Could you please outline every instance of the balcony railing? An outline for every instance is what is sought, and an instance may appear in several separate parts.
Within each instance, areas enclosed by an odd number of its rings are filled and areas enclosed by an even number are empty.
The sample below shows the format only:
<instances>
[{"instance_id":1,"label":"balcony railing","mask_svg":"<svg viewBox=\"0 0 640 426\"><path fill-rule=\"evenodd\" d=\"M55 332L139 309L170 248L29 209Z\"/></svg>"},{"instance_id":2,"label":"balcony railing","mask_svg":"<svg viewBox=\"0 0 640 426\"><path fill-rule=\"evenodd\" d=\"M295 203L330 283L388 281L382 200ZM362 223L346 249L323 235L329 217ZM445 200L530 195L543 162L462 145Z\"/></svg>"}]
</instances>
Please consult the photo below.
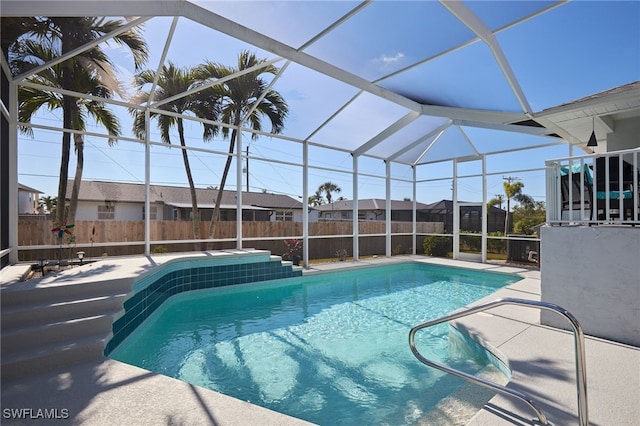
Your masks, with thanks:
<instances>
[{"instance_id":1,"label":"balcony railing","mask_svg":"<svg viewBox=\"0 0 640 426\"><path fill-rule=\"evenodd\" d=\"M550 160L546 162L546 189L547 223L554 225L571 224L624 224L635 225L640 224L640 197L638 184L640 179L640 148L635 149Z\"/></svg>"}]
</instances>

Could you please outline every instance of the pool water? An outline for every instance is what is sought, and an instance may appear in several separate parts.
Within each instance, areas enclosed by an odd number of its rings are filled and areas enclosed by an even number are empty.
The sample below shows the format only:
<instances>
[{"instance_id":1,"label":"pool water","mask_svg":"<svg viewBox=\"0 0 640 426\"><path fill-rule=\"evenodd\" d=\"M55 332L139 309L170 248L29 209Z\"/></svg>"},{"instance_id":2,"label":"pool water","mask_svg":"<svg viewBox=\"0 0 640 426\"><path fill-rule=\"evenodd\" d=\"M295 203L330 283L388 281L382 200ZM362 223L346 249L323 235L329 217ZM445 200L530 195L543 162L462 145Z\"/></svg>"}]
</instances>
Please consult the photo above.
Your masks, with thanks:
<instances>
[{"instance_id":1,"label":"pool water","mask_svg":"<svg viewBox=\"0 0 640 426\"><path fill-rule=\"evenodd\" d=\"M410 352L407 335L412 326L443 315L492 293L519 278L515 276L413 263L373 268L359 268L346 272L320 273L299 278L184 293L170 298L152 316L112 352L111 358L213 390L283 413L323 425L387 424L391 425L415 423L441 400L457 390L465 382L421 364ZM415 342L425 356L471 373L481 370L489 361L479 353L470 359L468 352L462 358L449 342L449 327L443 324L421 332Z\"/></svg>"}]
</instances>

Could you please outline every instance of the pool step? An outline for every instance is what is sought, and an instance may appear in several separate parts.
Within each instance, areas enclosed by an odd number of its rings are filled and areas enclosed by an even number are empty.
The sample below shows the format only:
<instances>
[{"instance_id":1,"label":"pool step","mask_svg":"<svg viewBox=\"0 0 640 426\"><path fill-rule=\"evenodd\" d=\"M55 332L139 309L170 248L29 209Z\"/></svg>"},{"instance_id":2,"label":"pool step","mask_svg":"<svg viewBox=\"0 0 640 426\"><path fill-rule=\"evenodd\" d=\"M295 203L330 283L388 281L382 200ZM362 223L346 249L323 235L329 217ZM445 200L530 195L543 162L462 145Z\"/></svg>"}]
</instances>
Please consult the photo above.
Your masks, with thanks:
<instances>
[{"instance_id":1,"label":"pool step","mask_svg":"<svg viewBox=\"0 0 640 426\"><path fill-rule=\"evenodd\" d=\"M54 370L58 371L67 367L102 356L106 338L104 332L80 338L73 338L67 341L39 347L37 351L31 351L27 353L18 353L8 356L2 355L2 382L25 378L36 374Z\"/></svg>"},{"instance_id":2,"label":"pool step","mask_svg":"<svg viewBox=\"0 0 640 426\"><path fill-rule=\"evenodd\" d=\"M24 305L4 307L2 311L2 322L0 326L3 333L10 332L12 329L47 323L51 321L64 321L94 315L100 312L104 312L117 311L121 309L126 293L109 295L103 295L74 300L52 301L48 301Z\"/></svg>"},{"instance_id":3,"label":"pool step","mask_svg":"<svg viewBox=\"0 0 640 426\"><path fill-rule=\"evenodd\" d=\"M123 303L130 288L130 284L120 280L109 282L59 283L40 287L30 287L26 286L2 293L1 338L1 370L3 382L51 370L65 368L81 362L103 356L105 342L111 331L114 315L121 311Z\"/></svg>"},{"instance_id":4,"label":"pool step","mask_svg":"<svg viewBox=\"0 0 640 426\"><path fill-rule=\"evenodd\" d=\"M132 293L133 279L126 278L94 280L83 272L67 276L50 276L41 281L17 282L3 289L0 299L1 313L0 325L1 335L1 373L3 382L54 369L59 370L84 361L103 356L106 340L112 332L114 317L123 310L123 304ZM302 269L275 256L268 256L265 260L279 263L283 268L298 272Z\"/></svg>"},{"instance_id":5,"label":"pool step","mask_svg":"<svg viewBox=\"0 0 640 426\"><path fill-rule=\"evenodd\" d=\"M3 358L7 356L35 351L40 347L49 345L53 345L67 341L71 337L72 339L85 337L102 331L106 336L110 329L113 320L113 316L118 312L116 310L109 314L96 315L52 323L16 329L8 332L3 332L1 337Z\"/></svg>"},{"instance_id":6,"label":"pool step","mask_svg":"<svg viewBox=\"0 0 640 426\"><path fill-rule=\"evenodd\" d=\"M3 309L36 304L40 302L49 303L62 302L72 300L117 294L128 293L131 289L131 280L126 280L121 280L95 281L85 282L64 282L31 287L24 285L8 288L2 291L2 297L0 300L0 305Z\"/></svg>"}]
</instances>

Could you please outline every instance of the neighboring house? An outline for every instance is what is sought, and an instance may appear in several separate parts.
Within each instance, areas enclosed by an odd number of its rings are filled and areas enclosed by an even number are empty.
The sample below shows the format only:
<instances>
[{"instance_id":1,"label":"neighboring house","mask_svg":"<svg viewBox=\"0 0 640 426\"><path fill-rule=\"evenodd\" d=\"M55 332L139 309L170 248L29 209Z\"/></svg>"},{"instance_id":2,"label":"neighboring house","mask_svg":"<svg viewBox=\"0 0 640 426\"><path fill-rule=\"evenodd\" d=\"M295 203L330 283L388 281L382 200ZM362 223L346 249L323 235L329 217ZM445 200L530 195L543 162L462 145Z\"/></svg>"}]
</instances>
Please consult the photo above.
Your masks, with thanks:
<instances>
[{"instance_id":1,"label":"neighboring house","mask_svg":"<svg viewBox=\"0 0 640 426\"><path fill-rule=\"evenodd\" d=\"M76 220L144 220L145 185L141 184L121 183L97 181L82 181L78 201ZM301 222L304 205L299 201L287 195L251 192L242 192L243 221L292 221ZM150 220L191 220L192 206L189 187L150 185ZM202 221L210 221L218 191L213 189L196 189L200 217ZM234 221L236 217L236 191L224 191L219 218L224 221ZM317 221L317 213L311 209L309 213L309 221ZM72 183L70 180L67 195L67 203L70 198Z\"/></svg>"},{"instance_id":2,"label":"neighboring house","mask_svg":"<svg viewBox=\"0 0 640 426\"><path fill-rule=\"evenodd\" d=\"M416 203L416 222L442 222L445 226L445 232L453 233L453 202L449 200L443 200L430 204ZM343 200L334 203L317 206L320 220L353 220L353 200ZM386 199L364 199L358 201L358 216L360 220L386 220ZM479 232L481 231L481 205L460 206L461 230ZM413 221L413 201L405 201L391 200L391 221ZM504 231L505 211L496 207L490 207L488 214L487 232Z\"/></svg>"},{"instance_id":3,"label":"neighboring house","mask_svg":"<svg viewBox=\"0 0 640 426\"><path fill-rule=\"evenodd\" d=\"M353 200L343 200L314 207L319 211L319 219L330 220L352 220L353 216ZM358 201L358 218L361 220L386 220L386 200L382 199L362 199ZM413 221L413 201L405 201L391 200L391 221ZM425 204L417 203L417 221L422 222L429 221L423 218L422 210L428 206Z\"/></svg>"},{"instance_id":4,"label":"neighboring house","mask_svg":"<svg viewBox=\"0 0 640 426\"><path fill-rule=\"evenodd\" d=\"M40 213L39 204L39 194L42 194L43 192L25 185L18 183L18 214L36 214Z\"/></svg>"},{"instance_id":5,"label":"neighboring house","mask_svg":"<svg viewBox=\"0 0 640 426\"><path fill-rule=\"evenodd\" d=\"M444 222L445 233L453 233L453 200L442 200L428 205L423 212L426 221L431 222ZM468 231L477 232L481 232L482 228L481 218L482 216L482 205L477 204L475 205L460 205L460 228L461 232ZM505 216L506 211L497 207L493 206L488 209L487 216L487 232L504 232ZM512 230L512 213L510 213L510 231Z\"/></svg>"}]
</instances>

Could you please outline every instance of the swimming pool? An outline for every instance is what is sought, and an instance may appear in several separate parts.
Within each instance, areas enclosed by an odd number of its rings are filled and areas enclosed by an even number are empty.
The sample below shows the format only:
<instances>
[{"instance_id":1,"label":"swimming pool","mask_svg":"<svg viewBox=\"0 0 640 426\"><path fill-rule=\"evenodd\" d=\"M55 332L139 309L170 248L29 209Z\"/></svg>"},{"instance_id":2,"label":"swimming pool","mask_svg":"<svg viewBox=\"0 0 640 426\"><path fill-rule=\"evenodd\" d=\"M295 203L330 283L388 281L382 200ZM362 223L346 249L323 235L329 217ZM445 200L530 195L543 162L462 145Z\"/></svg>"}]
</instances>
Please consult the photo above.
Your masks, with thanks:
<instances>
[{"instance_id":1,"label":"swimming pool","mask_svg":"<svg viewBox=\"0 0 640 426\"><path fill-rule=\"evenodd\" d=\"M407 343L408 330L415 324L443 315L492 293L504 286L520 279L516 276L413 263L318 274L256 284L248 284L182 293L171 297L110 354L111 358L172 377L318 424L409 424L417 421L443 398L457 390L462 381L425 366L414 358ZM449 345L449 326L442 325L423 332L417 344L427 356L471 373L479 371L488 363L484 356L458 358Z\"/></svg>"}]
</instances>

